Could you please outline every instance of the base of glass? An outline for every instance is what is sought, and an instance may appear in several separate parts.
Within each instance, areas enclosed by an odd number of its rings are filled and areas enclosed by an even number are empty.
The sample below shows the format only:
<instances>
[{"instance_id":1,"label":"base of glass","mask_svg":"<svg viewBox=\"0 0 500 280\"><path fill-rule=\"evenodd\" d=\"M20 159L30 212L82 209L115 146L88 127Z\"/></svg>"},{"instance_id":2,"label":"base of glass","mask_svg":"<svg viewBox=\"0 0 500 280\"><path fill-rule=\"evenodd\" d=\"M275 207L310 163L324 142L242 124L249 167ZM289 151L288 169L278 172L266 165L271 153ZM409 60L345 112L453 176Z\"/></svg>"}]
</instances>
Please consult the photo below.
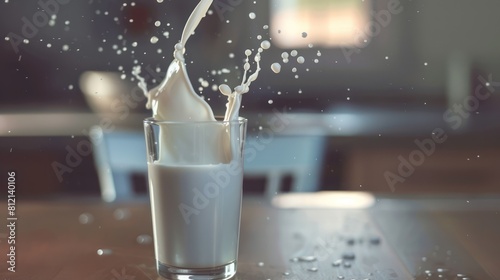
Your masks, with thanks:
<instances>
[{"instance_id":1,"label":"base of glass","mask_svg":"<svg viewBox=\"0 0 500 280\"><path fill-rule=\"evenodd\" d=\"M181 268L167 265L162 263L158 261L157 266L158 274L162 277L166 279L173 280L222 280L229 279L236 274L237 266L237 262L235 261L225 265L209 268Z\"/></svg>"}]
</instances>

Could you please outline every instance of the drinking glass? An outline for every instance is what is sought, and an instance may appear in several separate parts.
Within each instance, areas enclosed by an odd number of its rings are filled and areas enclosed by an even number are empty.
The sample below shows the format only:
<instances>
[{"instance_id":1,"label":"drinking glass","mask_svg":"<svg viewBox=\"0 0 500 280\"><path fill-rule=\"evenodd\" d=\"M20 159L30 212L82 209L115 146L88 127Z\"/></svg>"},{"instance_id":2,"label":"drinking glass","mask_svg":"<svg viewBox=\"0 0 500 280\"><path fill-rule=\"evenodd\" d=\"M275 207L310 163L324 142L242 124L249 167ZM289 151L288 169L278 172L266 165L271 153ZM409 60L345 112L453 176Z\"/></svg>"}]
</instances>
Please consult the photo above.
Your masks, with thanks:
<instances>
[{"instance_id":1,"label":"drinking glass","mask_svg":"<svg viewBox=\"0 0 500 280\"><path fill-rule=\"evenodd\" d=\"M243 118L232 121L226 121L219 119L215 121L187 121L183 122L163 121L147 118L144 123L147 151L149 188L153 226L155 252L158 274L166 279L229 279L236 273L237 265L243 177L243 146L245 141L247 120Z\"/></svg>"}]
</instances>

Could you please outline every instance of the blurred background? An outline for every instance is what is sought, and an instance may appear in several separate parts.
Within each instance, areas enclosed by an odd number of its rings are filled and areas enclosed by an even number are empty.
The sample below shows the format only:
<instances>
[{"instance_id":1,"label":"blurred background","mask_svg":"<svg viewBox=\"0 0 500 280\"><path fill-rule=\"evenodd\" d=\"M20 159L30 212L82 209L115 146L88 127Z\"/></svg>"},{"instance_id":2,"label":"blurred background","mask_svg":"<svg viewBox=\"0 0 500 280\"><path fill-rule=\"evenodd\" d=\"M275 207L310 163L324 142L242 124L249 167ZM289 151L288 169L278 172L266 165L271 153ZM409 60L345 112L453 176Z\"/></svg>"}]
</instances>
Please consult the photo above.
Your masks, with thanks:
<instances>
[{"instance_id":1,"label":"blurred background","mask_svg":"<svg viewBox=\"0 0 500 280\"><path fill-rule=\"evenodd\" d=\"M187 67L194 87L214 109L216 114L224 114L225 98L215 89L223 82L235 86L240 82L245 49L257 49L262 40L270 40L273 46L264 52L260 77L244 97L241 115L249 119L249 148L257 151L255 159L249 160L245 192L260 194L307 190L349 190L404 194L439 194L462 193L473 195L500 192L500 16L500 2L492 0L399 1L395 0L259 0L253 1L215 0L209 13L187 45ZM6 0L0 4L0 31L5 39L0 42L0 72L3 89L0 94L0 176L5 177L8 170L17 171L18 193L26 197L97 196L110 185L116 188L128 181L133 195L146 193L145 158L141 121L152 114L144 108L146 101L131 71L136 64L140 66L150 89L160 82L172 58L173 46L179 40L183 26L198 1L43 0L28 2ZM270 164L267 170L280 174L272 191L266 190L276 178L257 169L261 162ZM281 64L281 71L275 74L270 68L273 63ZM270 135L274 141L262 140Z\"/></svg>"}]
</instances>

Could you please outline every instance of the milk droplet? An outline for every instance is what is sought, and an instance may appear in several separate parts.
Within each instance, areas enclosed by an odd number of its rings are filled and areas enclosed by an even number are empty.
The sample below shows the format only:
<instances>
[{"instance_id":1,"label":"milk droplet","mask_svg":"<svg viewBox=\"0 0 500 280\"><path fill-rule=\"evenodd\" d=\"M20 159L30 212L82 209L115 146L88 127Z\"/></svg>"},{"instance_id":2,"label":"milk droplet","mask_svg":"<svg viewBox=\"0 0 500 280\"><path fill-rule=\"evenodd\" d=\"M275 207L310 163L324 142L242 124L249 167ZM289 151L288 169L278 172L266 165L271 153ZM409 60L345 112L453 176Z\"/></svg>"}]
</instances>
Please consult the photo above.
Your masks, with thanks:
<instances>
[{"instance_id":1,"label":"milk droplet","mask_svg":"<svg viewBox=\"0 0 500 280\"><path fill-rule=\"evenodd\" d=\"M289 54L287 52L283 52L281 55L282 58L284 59L288 59L289 58Z\"/></svg>"},{"instance_id":2,"label":"milk droplet","mask_svg":"<svg viewBox=\"0 0 500 280\"><path fill-rule=\"evenodd\" d=\"M313 272L317 272L318 270L318 268L316 267L311 267L313 268L308 268L308 271Z\"/></svg>"},{"instance_id":3,"label":"milk droplet","mask_svg":"<svg viewBox=\"0 0 500 280\"><path fill-rule=\"evenodd\" d=\"M157 27L159 27L161 24L161 22L159 21L155 21L154 25Z\"/></svg>"},{"instance_id":4,"label":"milk droplet","mask_svg":"<svg viewBox=\"0 0 500 280\"><path fill-rule=\"evenodd\" d=\"M335 261L331 264L335 267L339 267L342 263L343 262L342 259L340 259Z\"/></svg>"},{"instance_id":5,"label":"milk droplet","mask_svg":"<svg viewBox=\"0 0 500 280\"><path fill-rule=\"evenodd\" d=\"M273 100L268 100L268 104L273 104Z\"/></svg>"},{"instance_id":6,"label":"milk droplet","mask_svg":"<svg viewBox=\"0 0 500 280\"><path fill-rule=\"evenodd\" d=\"M319 59L314 59L314 63L317 63L315 64L319 63Z\"/></svg>"},{"instance_id":7,"label":"milk droplet","mask_svg":"<svg viewBox=\"0 0 500 280\"><path fill-rule=\"evenodd\" d=\"M264 262L258 262L258 264L256 264L260 267L263 267L264 266Z\"/></svg>"},{"instance_id":8,"label":"milk droplet","mask_svg":"<svg viewBox=\"0 0 500 280\"><path fill-rule=\"evenodd\" d=\"M297 68L295 67L293 68L292 69L293 74L294 73L297 72Z\"/></svg>"},{"instance_id":9,"label":"milk droplet","mask_svg":"<svg viewBox=\"0 0 500 280\"><path fill-rule=\"evenodd\" d=\"M252 52L250 49L246 49L248 50L245 50L245 55L247 56L251 56Z\"/></svg>"},{"instance_id":10,"label":"milk droplet","mask_svg":"<svg viewBox=\"0 0 500 280\"><path fill-rule=\"evenodd\" d=\"M62 50L64 51L68 51L69 50L69 46L65 44L65 45L62 46Z\"/></svg>"},{"instance_id":11,"label":"milk droplet","mask_svg":"<svg viewBox=\"0 0 500 280\"><path fill-rule=\"evenodd\" d=\"M316 55L319 57L323 56L322 55L321 51L318 50Z\"/></svg>"},{"instance_id":12,"label":"milk droplet","mask_svg":"<svg viewBox=\"0 0 500 280\"><path fill-rule=\"evenodd\" d=\"M263 28L265 30L269 29L269 26L268 25L264 25Z\"/></svg>"},{"instance_id":13,"label":"milk droplet","mask_svg":"<svg viewBox=\"0 0 500 280\"><path fill-rule=\"evenodd\" d=\"M156 44L158 41L159 40L158 37L154 36L153 35L150 39L150 41L152 44Z\"/></svg>"},{"instance_id":14,"label":"milk droplet","mask_svg":"<svg viewBox=\"0 0 500 280\"><path fill-rule=\"evenodd\" d=\"M229 86L225 84L221 84L219 87L220 92L224 95L229 96L231 95L232 91L230 87Z\"/></svg>"},{"instance_id":15,"label":"milk droplet","mask_svg":"<svg viewBox=\"0 0 500 280\"><path fill-rule=\"evenodd\" d=\"M300 55L297 59L297 61L299 64L303 64L305 62L305 58L301 56Z\"/></svg>"},{"instance_id":16,"label":"milk droplet","mask_svg":"<svg viewBox=\"0 0 500 280\"><path fill-rule=\"evenodd\" d=\"M269 41L265 40L266 41L262 41L261 44L261 48L265 50L269 49L271 45L271 43Z\"/></svg>"},{"instance_id":17,"label":"milk droplet","mask_svg":"<svg viewBox=\"0 0 500 280\"><path fill-rule=\"evenodd\" d=\"M296 57L298 55L298 51L296 50L292 50L290 54L291 54L292 57Z\"/></svg>"},{"instance_id":18,"label":"milk droplet","mask_svg":"<svg viewBox=\"0 0 500 280\"><path fill-rule=\"evenodd\" d=\"M74 87L71 83L68 87L69 90L73 90L74 88Z\"/></svg>"},{"instance_id":19,"label":"milk droplet","mask_svg":"<svg viewBox=\"0 0 500 280\"><path fill-rule=\"evenodd\" d=\"M47 46L47 48L51 48L52 46L52 44L48 43Z\"/></svg>"},{"instance_id":20,"label":"milk droplet","mask_svg":"<svg viewBox=\"0 0 500 280\"><path fill-rule=\"evenodd\" d=\"M428 63L426 62L425 61L424 66L428 66Z\"/></svg>"},{"instance_id":21,"label":"milk droplet","mask_svg":"<svg viewBox=\"0 0 500 280\"><path fill-rule=\"evenodd\" d=\"M250 12L252 13L249 13L249 18L251 19L255 19L256 18L256 14L254 12Z\"/></svg>"},{"instance_id":22,"label":"milk droplet","mask_svg":"<svg viewBox=\"0 0 500 280\"><path fill-rule=\"evenodd\" d=\"M271 70L275 73L277 74L280 73L281 69L281 65L278 63L273 63L271 66Z\"/></svg>"},{"instance_id":23,"label":"milk droplet","mask_svg":"<svg viewBox=\"0 0 500 280\"><path fill-rule=\"evenodd\" d=\"M303 257L299 257L298 260L302 262L312 262L317 260L318 259L314 256L301 256Z\"/></svg>"}]
</instances>

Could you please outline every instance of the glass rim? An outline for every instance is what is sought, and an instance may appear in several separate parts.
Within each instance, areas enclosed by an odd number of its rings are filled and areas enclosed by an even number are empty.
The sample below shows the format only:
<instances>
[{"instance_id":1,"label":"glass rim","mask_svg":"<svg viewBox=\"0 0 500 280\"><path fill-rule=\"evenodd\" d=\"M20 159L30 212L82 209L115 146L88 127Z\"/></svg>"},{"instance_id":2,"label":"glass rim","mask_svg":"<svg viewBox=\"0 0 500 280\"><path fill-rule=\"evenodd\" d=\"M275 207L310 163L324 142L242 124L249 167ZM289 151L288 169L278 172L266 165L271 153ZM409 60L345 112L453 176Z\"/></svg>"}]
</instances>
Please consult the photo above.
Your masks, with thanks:
<instances>
[{"instance_id":1,"label":"glass rim","mask_svg":"<svg viewBox=\"0 0 500 280\"><path fill-rule=\"evenodd\" d=\"M215 121L210 120L208 121L166 121L158 120L153 117L149 117L143 120L145 121L142 121L146 124L212 124L216 123L225 124L233 124L238 123L240 124L247 123L247 119L243 117L238 117L238 119L236 120L229 120L225 121L223 116L215 116Z\"/></svg>"}]
</instances>

